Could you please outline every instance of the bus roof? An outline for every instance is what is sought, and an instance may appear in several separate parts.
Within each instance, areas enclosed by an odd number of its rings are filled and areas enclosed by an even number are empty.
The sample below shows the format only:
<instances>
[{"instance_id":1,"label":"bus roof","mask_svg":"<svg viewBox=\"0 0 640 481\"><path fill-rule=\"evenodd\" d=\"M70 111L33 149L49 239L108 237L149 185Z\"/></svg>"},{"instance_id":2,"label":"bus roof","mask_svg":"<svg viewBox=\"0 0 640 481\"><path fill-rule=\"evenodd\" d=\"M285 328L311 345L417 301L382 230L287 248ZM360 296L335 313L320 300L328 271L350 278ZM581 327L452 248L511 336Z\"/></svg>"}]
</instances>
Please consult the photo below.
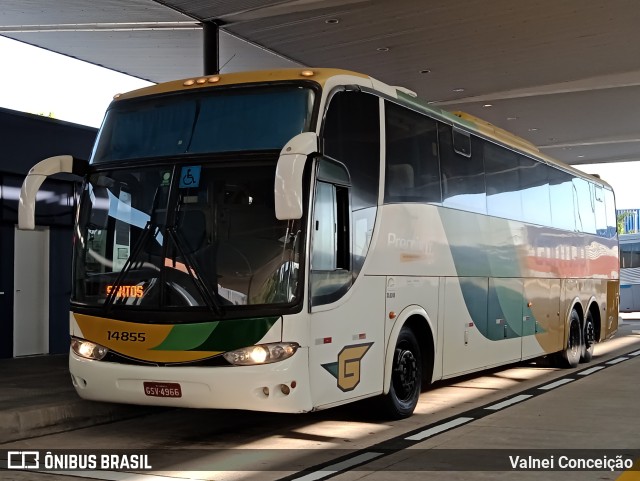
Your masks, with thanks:
<instances>
[{"instance_id":1,"label":"bus roof","mask_svg":"<svg viewBox=\"0 0 640 481\"><path fill-rule=\"evenodd\" d=\"M557 167L580 177L587 178L608 188L613 190L609 184L597 176L591 175L575 168L570 165L548 156L540 151L534 144L516 135L475 116L461 111L450 112L433 106L422 100L411 95L407 95L398 90L398 98L402 100L404 104L446 119L453 125L469 132L478 134L483 137L540 160L550 165Z\"/></svg>"},{"instance_id":2,"label":"bus roof","mask_svg":"<svg viewBox=\"0 0 640 481\"><path fill-rule=\"evenodd\" d=\"M328 79L337 75L346 75L355 76L365 79L371 79L368 75L339 69L311 69L299 68L297 69L285 69L242 72L220 74L195 77L161 83L118 95L113 100L119 100L164 93L226 85L294 80L311 80L323 86Z\"/></svg>"},{"instance_id":3,"label":"bus roof","mask_svg":"<svg viewBox=\"0 0 640 481\"><path fill-rule=\"evenodd\" d=\"M308 80L318 83L322 88L330 77L341 75L358 77L371 84L372 88L388 93L395 92L397 98L403 103L419 110L445 119L453 125L474 133L568 171L577 176L590 178L594 181L610 188L609 184L598 177L587 174L566 164L544 154L532 143L473 115L463 112L450 112L433 106L401 87L390 86L364 74L347 70L328 68L295 68L289 69L266 70L209 75L161 83L122 94L118 94L114 97L115 101L151 95L218 86L251 83L303 80Z\"/></svg>"}]
</instances>

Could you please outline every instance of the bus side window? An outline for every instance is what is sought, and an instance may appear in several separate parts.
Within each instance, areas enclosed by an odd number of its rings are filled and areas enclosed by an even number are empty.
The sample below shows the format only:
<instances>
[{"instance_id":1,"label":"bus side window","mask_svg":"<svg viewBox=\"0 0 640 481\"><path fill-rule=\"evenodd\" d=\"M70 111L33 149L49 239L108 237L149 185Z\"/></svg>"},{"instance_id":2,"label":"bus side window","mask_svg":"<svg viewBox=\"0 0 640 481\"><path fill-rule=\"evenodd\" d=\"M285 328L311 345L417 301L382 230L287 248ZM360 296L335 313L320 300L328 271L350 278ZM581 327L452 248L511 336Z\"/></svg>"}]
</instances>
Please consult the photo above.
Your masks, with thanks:
<instances>
[{"instance_id":1,"label":"bus side window","mask_svg":"<svg viewBox=\"0 0 640 481\"><path fill-rule=\"evenodd\" d=\"M617 219L615 202L614 193L608 189L604 189L604 197L606 213L606 221L607 227L606 238L615 238L617 234Z\"/></svg>"},{"instance_id":2,"label":"bus side window","mask_svg":"<svg viewBox=\"0 0 640 481\"><path fill-rule=\"evenodd\" d=\"M521 174L518 154L489 142L483 142L484 163L486 170L487 211L489 215L508 219L523 220L523 212L521 196Z\"/></svg>"},{"instance_id":3,"label":"bus side window","mask_svg":"<svg viewBox=\"0 0 640 481\"><path fill-rule=\"evenodd\" d=\"M587 181L577 176L572 179L575 208L575 214L577 229L582 232L590 234L596 234L595 204L594 185Z\"/></svg>"},{"instance_id":4,"label":"bus side window","mask_svg":"<svg viewBox=\"0 0 640 481\"><path fill-rule=\"evenodd\" d=\"M486 213L486 196L482 141L475 136L471 136L471 146L469 155L458 153L454 148L452 136L452 126L440 123L438 127L438 136L440 159L442 175L442 186L443 206L484 214Z\"/></svg>"},{"instance_id":5,"label":"bus side window","mask_svg":"<svg viewBox=\"0 0 640 481\"><path fill-rule=\"evenodd\" d=\"M607 222L605 201L604 192L604 188L599 185L594 185L595 213L596 228L596 232L599 237L607 238L608 236Z\"/></svg>"},{"instance_id":6,"label":"bus side window","mask_svg":"<svg viewBox=\"0 0 640 481\"><path fill-rule=\"evenodd\" d=\"M385 183L385 202L441 202L439 162L438 158L436 121L426 116L386 100L385 109L386 158Z\"/></svg>"},{"instance_id":7,"label":"bus side window","mask_svg":"<svg viewBox=\"0 0 640 481\"><path fill-rule=\"evenodd\" d=\"M573 191L572 176L566 172L553 167L549 167L549 171L550 199L552 211L552 227L572 231L576 230L576 224Z\"/></svg>"},{"instance_id":8,"label":"bus side window","mask_svg":"<svg viewBox=\"0 0 640 481\"><path fill-rule=\"evenodd\" d=\"M408 163L404 163L400 164L388 164L387 169L385 194L385 198L390 200L401 199L407 197L411 197L415 185L414 178L414 169L412 165Z\"/></svg>"},{"instance_id":9,"label":"bus side window","mask_svg":"<svg viewBox=\"0 0 640 481\"><path fill-rule=\"evenodd\" d=\"M523 220L529 223L545 226L551 226L551 215L550 192L548 174L550 167L546 164L523 155L519 155L520 161L520 184L522 204Z\"/></svg>"},{"instance_id":10,"label":"bus side window","mask_svg":"<svg viewBox=\"0 0 640 481\"><path fill-rule=\"evenodd\" d=\"M333 96L327 111L323 132L323 153L328 156L345 164L351 175L353 185L352 200L354 210L377 205L379 179L380 151L380 142L379 99L375 96L357 91L340 91Z\"/></svg>"}]
</instances>

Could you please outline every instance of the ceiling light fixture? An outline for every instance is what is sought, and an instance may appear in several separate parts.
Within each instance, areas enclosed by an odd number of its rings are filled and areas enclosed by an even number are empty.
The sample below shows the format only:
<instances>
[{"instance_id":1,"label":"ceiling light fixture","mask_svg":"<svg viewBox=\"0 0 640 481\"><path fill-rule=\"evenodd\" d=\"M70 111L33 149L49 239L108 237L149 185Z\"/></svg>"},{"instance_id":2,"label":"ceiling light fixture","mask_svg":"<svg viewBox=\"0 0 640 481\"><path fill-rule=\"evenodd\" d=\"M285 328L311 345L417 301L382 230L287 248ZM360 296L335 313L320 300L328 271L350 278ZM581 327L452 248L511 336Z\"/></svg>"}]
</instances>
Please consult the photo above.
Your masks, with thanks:
<instances>
[{"instance_id":1,"label":"ceiling light fixture","mask_svg":"<svg viewBox=\"0 0 640 481\"><path fill-rule=\"evenodd\" d=\"M376 51L383 52L388 52L390 49L387 47L380 47L376 49L378 50Z\"/></svg>"},{"instance_id":2,"label":"ceiling light fixture","mask_svg":"<svg viewBox=\"0 0 640 481\"><path fill-rule=\"evenodd\" d=\"M493 106L493 104L484 104L483 106L484 108L488 108Z\"/></svg>"},{"instance_id":3,"label":"ceiling light fixture","mask_svg":"<svg viewBox=\"0 0 640 481\"><path fill-rule=\"evenodd\" d=\"M455 88L451 90L454 92L463 92L466 90L463 88Z\"/></svg>"},{"instance_id":4,"label":"ceiling light fixture","mask_svg":"<svg viewBox=\"0 0 640 481\"><path fill-rule=\"evenodd\" d=\"M529 128L528 131L533 132L538 131L538 128Z\"/></svg>"},{"instance_id":5,"label":"ceiling light fixture","mask_svg":"<svg viewBox=\"0 0 640 481\"><path fill-rule=\"evenodd\" d=\"M332 18L325 20L325 23L328 24L337 24L341 21L339 19L335 18Z\"/></svg>"},{"instance_id":6,"label":"ceiling light fixture","mask_svg":"<svg viewBox=\"0 0 640 481\"><path fill-rule=\"evenodd\" d=\"M423 69L419 71L419 73L424 74L430 73L432 71L429 69Z\"/></svg>"}]
</instances>

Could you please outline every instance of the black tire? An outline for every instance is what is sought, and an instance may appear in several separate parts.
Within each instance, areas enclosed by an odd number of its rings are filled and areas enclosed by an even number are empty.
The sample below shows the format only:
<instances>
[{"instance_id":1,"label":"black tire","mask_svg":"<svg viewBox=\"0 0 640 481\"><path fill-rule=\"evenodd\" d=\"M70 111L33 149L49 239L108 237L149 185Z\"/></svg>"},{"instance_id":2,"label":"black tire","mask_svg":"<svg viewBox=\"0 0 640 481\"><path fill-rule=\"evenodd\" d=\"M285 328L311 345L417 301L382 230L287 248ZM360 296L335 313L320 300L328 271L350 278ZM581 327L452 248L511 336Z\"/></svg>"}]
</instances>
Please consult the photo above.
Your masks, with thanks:
<instances>
[{"instance_id":1,"label":"black tire","mask_svg":"<svg viewBox=\"0 0 640 481\"><path fill-rule=\"evenodd\" d=\"M594 347L596 342L595 335L595 326L592 313L589 311L587 314L583 331L582 348L581 353L580 362L590 362L593 356Z\"/></svg>"},{"instance_id":2,"label":"black tire","mask_svg":"<svg viewBox=\"0 0 640 481\"><path fill-rule=\"evenodd\" d=\"M405 325L401 330L396 345L393 360L390 389L388 393L382 397L382 407L385 413L392 419L401 419L411 416L417 404L421 390L422 370L422 356L418 342L412 330Z\"/></svg>"},{"instance_id":3,"label":"black tire","mask_svg":"<svg viewBox=\"0 0 640 481\"><path fill-rule=\"evenodd\" d=\"M580 325L580 318L578 313L574 308L571 312L569 320L569 332L567 338L567 342L564 350L559 353L559 364L561 367L574 368L578 366L582 352L583 339L582 332Z\"/></svg>"}]
</instances>

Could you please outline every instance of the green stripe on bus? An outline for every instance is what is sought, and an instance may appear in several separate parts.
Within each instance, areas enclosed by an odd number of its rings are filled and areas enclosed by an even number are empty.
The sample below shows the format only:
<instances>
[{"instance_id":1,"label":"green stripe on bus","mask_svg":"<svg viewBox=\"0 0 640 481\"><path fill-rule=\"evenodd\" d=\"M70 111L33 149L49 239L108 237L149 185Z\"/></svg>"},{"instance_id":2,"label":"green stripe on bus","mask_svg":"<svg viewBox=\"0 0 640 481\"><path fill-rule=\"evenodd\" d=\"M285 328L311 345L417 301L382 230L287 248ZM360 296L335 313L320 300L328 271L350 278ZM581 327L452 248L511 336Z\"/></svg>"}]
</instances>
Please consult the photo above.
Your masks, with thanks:
<instances>
[{"instance_id":1,"label":"green stripe on bus","mask_svg":"<svg viewBox=\"0 0 640 481\"><path fill-rule=\"evenodd\" d=\"M162 343L152 349L160 351L228 351L255 344L266 334L277 321L279 317L271 317L267 318L252 318L201 323L175 325Z\"/></svg>"},{"instance_id":2,"label":"green stripe on bus","mask_svg":"<svg viewBox=\"0 0 640 481\"><path fill-rule=\"evenodd\" d=\"M203 343L203 341L209 338L220 322L215 320L214 322L199 323L193 324L180 324L174 325L169 333L163 342L152 349L154 350L193 350Z\"/></svg>"},{"instance_id":3,"label":"green stripe on bus","mask_svg":"<svg viewBox=\"0 0 640 481\"><path fill-rule=\"evenodd\" d=\"M279 319L278 317L270 317L266 318L253 318L221 321L213 333L198 346L191 350L214 351L228 351L247 346L253 345L260 341Z\"/></svg>"}]
</instances>

